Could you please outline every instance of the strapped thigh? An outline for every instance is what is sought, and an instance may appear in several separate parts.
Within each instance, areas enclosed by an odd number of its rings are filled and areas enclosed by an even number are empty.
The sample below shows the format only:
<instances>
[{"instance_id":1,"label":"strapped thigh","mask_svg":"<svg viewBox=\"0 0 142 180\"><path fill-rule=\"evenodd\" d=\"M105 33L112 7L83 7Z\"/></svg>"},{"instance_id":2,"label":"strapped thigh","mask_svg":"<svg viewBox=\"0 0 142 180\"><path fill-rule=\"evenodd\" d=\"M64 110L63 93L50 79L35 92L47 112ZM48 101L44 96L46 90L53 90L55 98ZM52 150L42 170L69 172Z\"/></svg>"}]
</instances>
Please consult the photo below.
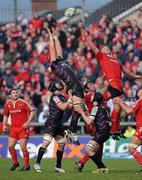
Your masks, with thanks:
<instances>
[{"instance_id":1,"label":"strapped thigh","mask_svg":"<svg viewBox=\"0 0 142 180\"><path fill-rule=\"evenodd\" d=\"M51 143L53 138L51 135L47 134L43 136L43 141L46 142Z\"/></svg>"},{"instance_id":2,"label":"strapped thigh","mask_svg":"<svg viewBox=\"0 0 142 180\"><path fill-rule=\"evenodd\" d=\"M87 145L87 148L93 151L98 150L99 146L99 145L96 141L92 140L91 139Z\"/></svg>"},{"instance_id":3,"label":"strapped thigh","mask_svg":"<svg viewBox=\"0 0 142 180\"><path fill-rule=\"evenodd\" d=\"M58 134L55 138L56 142L60 145L64 145L65 144L65 140L63 136L60 136L60 138L58 138Z\"/></svg>"}]
</instances>

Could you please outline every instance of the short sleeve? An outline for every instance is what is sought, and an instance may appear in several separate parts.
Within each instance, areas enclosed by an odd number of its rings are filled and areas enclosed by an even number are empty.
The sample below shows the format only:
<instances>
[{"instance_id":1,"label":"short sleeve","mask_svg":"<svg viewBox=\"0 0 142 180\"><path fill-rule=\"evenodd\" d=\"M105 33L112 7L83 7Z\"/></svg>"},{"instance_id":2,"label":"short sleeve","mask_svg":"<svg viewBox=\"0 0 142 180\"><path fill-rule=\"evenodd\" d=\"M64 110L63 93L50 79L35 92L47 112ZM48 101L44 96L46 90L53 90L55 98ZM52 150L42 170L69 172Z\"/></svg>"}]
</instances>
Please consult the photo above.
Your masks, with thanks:
<instances>
[{"instance_id":1,"label":"short sleeve","mask_svg":"<svg viewBox=\"0 0 142 180\"><path fill-rule=\"evenodd\" d=\"M35 110L31 105L26 102L25 103L24 108L25 106L26 111L30 113L30 112Z\"/></svg>"},{"instance_id":2,"label":"short sleeve","mask_svg":"<svg viewBox=\"0 0 142 180\"><path fill-rule=\"evenodd\" d=\"M91 116L94 116L95 117L97 113L98 110L98 106L95 107L94 106L91 112Z\"/></svg>"},{"instance_id":3,"label":"short sleeve","mask_svg":"<svg viewBox=\"0 0 142 180\"><path fill-rule=\"evenodd\" d=\"M9 116L8 103L6 103L4 107L4 115L8 117Z\"/></svg>"},{"instance_id":4,"label":"short sleeve","mask_svg":"<svg viewBox=\"0 0 142 180\"><path fill-rule=\"evenodd\" d=\"M62 101L60 99L58 96L54 96L53 99L53 101L57 104Z\"/></svg>"},{"instance_id":5,"label":"short sleeve","mask_svg":"<svg viewBox=\"0 0 142 180\"><path fill-rule=\"evenodd\" d=\"M142 106L142 101L137 101L136 105L135 106L131 106L131 107L135 113L136 112L140 109L138 108L141 108Z\"/></svg>"}]
</instances>

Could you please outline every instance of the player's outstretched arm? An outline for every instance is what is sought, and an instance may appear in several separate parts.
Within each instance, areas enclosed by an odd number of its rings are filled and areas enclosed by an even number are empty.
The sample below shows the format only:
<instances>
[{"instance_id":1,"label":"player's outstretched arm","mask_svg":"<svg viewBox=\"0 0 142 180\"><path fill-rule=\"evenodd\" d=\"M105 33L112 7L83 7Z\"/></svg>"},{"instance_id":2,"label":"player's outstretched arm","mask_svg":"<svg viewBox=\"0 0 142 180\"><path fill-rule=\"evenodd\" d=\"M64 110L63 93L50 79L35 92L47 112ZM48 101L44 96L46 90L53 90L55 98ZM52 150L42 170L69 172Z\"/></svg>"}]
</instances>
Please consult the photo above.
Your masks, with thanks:
<instances>
[{"instance_id":1,"label":"player's outstretched arm","mask_svg":"<svg viewBox=\"0 0 142 180\"><path fill-rule=\"evenodd\" d=\"M134 73L124 66L122 66L122 71L129 76L133 78L138 80L142 80L142 76L134 74Z\"/></svg>"},{"instance_id":2,"label":"player's outstretched arm","mask_svg":"<svg viewBox=\"0 0 142 180\"><path fill-rule=\"evenodd\" d=\"M81 32L81 34L85 39L90 47L96 56L99 52L99 49L98 49L90 38L88 38L88 34L82 27Z\"/></svg>"},{"instance_id":3,"label":"player's outstretched arm","mask_svg":"<svg viewBox=\"0 0 142 180\"><path fill-rule=\"evenodd\" d=\"M103 96L108 90L108 88L109 84L107 80L104 81L104 86L103 87L100 91L100 92Z\"/></svg>"},{"instance_id":4,"label":"player's outstretched arm","mask_svg":"<svg viewBox=\"0 0 142 180\"><path fill-rule=\"evenodd\" d=\"M58 38L56 29L53 27L52 26L52 30L55 43L56 52L57 56L62 58L63 57L62 53L63 55L62 51L62 48L60 43L59 38Z\"/></svg>"},{"instance_id":5,"label":"player's outstretched arm","mask_svg":"<svg viewBox=\"0 0 142 180\"><path fill-rule=\"evenodd\" d=\"M47 29L49 36L49 41L50 51L51 61L55 61L56 59L56 50L54 41L53 36L53 35L48 27Z\"/></svg>"}]
</instances>

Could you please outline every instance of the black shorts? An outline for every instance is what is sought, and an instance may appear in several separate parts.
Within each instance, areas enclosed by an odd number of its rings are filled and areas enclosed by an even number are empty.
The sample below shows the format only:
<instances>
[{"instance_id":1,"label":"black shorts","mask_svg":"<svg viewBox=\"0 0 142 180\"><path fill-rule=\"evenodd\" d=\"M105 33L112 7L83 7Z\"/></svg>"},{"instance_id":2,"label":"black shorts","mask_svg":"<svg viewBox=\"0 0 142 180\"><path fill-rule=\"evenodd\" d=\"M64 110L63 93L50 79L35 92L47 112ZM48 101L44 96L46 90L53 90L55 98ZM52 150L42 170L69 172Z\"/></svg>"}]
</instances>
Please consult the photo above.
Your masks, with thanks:
<instances>
[{"instance_id":1,"label":"black shorts","mask_svg":"<svg viewBox=\"0 0 142 180\"><path fill-rule=\"evenodd\" d=\"M96 131L95 135L93 136L91 140L93 140L99 144L100 145L101 145L109 139L110 135L110 129L106 130L105 129L104 133L101 133Z\"/></svg>"},{"instance_id":2,"label":"black shorts","mask_svg":"<svg viewBox=\"0 0 142 180\"><path fill-rule=\"evenodd\" d=\"M67 87L67 88L72 90L73 91L73 95L78 96L76 97L84 98L84 95L83 88L80 82L76 76L72 68L66 63L62 60L57 60L52 62L51 67L52 71L56 74L56 76L62 80L63 80Z\"/></svg>"},{"instance_id":3,"label":"black shorts","mask_svg":"<svg viewBox=\"0 0 142 180\"><path fill-rule=\"evenodd\" d=\"M114 98L122 95L123 93L123 91L119 91L121 90L115 88L110 85L108 87L108 91L110 92L111 96L111 98Z\"/></svg>"},{"instance_id":4,"label":"black shorts","mask_svg":"<svg viewBox=\"0 0 142 180\"><path fill-rule=\"evenodd\" d=\"M64 136L65 127L62 125L51 126L50 124L50 126L46 125L44 130L44 134L49 134L54 137L56 137L58 135Z\"/></svg>"}]
</instances>

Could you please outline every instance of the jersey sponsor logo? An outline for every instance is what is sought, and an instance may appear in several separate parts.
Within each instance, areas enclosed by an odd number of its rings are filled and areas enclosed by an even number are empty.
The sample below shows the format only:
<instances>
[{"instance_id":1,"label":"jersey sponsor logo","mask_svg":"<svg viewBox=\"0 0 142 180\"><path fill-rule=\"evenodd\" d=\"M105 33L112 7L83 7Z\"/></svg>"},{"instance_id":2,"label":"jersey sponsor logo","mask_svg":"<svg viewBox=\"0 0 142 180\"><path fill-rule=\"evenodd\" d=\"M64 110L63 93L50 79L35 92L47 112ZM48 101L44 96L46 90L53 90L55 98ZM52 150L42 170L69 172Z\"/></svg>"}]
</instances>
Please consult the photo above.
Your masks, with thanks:
<instances>
[{"instance_id":1,"label":"jersey sponsor logo","mask_svg":"<svg viewBox=\"0 0 142 180\"><path fill-rule=\"evenodd\" d=\"M19 109L14 109L16 110L12 110L8 111L11 113L9 114L18 113L23 112Z\"/></svg>"}]
</instances>

